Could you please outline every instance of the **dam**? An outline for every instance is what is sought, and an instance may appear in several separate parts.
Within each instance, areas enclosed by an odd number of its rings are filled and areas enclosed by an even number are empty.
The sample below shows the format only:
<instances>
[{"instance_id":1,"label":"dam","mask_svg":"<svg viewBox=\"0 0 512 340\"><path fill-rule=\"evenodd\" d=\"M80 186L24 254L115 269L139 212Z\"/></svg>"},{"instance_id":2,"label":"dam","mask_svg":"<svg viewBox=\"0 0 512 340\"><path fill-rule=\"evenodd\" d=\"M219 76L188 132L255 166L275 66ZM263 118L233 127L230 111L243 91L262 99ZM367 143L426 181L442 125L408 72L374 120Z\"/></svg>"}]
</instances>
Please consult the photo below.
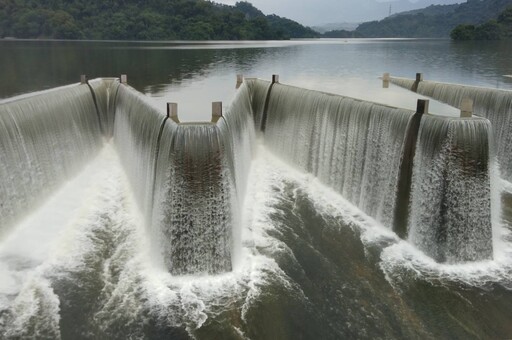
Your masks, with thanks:
<instances>
[{"instance_id":1,"label":"dam","mask_svg":"<svg viewBox=\"0 0 512 340\"><path fill-rule=\"evenodd\" d=\"M262 146L278 159L301 174L310 176L354 206L363 215L389 230L389 238L398 237L440 266L477 265L493 262L496 250L493 213L493 182L495 157L494 126L490 117L446 117L429 113L427 100L419 100L415 111L282 84L275 75L271 81L252 78L244 79L228 109L217 103L212 104L212 120L208 122L180 123L176 103L169 103L166 108L156 107L142 94L127 84L127 77L116 78L82 79L80 83L0 101L0 198L0 236L9 235L23 220L26 213L44 204L45 198L75 176L109 146L114 148L142 216L151 252L162 267L179 280L195 277L221 278L234 271L245 240L242 235L243 211L247 209L251 177L254 156ZM506 170L497 151L501 172ZM300 197L300 190L292 190L291 196ZM222 304L226 297L221 297L212 304ZM108 307L123 302L113 299ZM200 313L191 317L202 321ZM94 315L101 320L107 313ZM73 310L63 303L62 309ZM276 219L285 218L276 213Z\"/></svg>"},{"instance_id":2,"label":"dam","mask_svg":"<svg viewBox=\"0 0 512 340\"><path fill-rule=\"evenodd\" d=\"M437 261L453 263L492 259L492 244L490 166L492 159L490 122L483 118L456 118L430 115L424 101L416 112L280 84L277 78L270 82L256 79L246 79L229 109L225 114L219 109L211 123L180 123L175 107L170 107L166 115L148 103L141 94L126 84L126 79L98 79L41 93L2 103L2 195L1 218L2 232L58 185L58 180L68 178L96 154L105 140L112 139L131 184L154 244L170 272L176 275L205 273L214 274L231 271L232 252L237 242L237 228L256 136L262 137L267 148L279 157L304 172L310 173L367 214L408 240Z\"/></svg>"}]
</instances>

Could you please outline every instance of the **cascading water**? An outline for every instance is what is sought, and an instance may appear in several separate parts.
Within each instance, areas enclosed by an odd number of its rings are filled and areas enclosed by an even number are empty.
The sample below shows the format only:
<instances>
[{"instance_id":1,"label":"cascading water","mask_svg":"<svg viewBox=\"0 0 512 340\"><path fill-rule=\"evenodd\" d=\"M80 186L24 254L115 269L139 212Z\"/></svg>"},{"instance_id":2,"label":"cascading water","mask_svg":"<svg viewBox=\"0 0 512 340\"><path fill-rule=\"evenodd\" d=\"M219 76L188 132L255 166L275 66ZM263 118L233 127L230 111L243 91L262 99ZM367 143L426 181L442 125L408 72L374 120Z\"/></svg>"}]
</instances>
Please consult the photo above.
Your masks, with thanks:
<instances>
[{"instance_id":1,"label":"cascading water","mask_svg":"<svg viewBox=\"0 0 512 340\"><path fill-rule=\"evenodd\" d=\"M388 226L392 225L396 186L406 128L413 113L409 111L343 97L275 84L270 98L265 135L265 143L268 148L289 162L297 166L302 170L314 174L324 183L334 189L371 216Z\"/></svg>"},{"instance_id":2,"label":"cascading water","mask_svg":"<svg viewBox=\"0 0 512 340\"><path fill-rule=\"evenodd\" d=\"M253 111L251 104L255 102L251 100L251 90L249 87L250 83L245 82L238 90L237 95L224 115L217 123L228 165L231 181L234 185L234 190L231 190L232 202L231 207L233 241L233 248L232 261L234 266L241 255L239 255L242 240L241 231L241 213L243 209L246 193L246 188L248 184L248 177L254 154L255 134L255 127L252 113Z\"/></svg>"},{"instance_id":3,"label":"cascading water","mask_svg":"<svg viewBox=\"0 0 512 340\"><path fill-rule=\"evenodd\" d=\"M232 228L231 203L230 191L232 185L225 155L217 127L213 124L181 124L177 126L171 123L166 125L162 134L156 177L155 205L153 223L154 228L153 235L159 242L166 267L175 275L192 274L215 274L231 270Z\"/></svg>"},{"instance_id":4,"label":"cascading water","mask_svg":"<svg viewBox=\"0 0 512 340\"><path fill-rule=\"evenodd\" d=\"M114 139L149 227L153 242L165 265L175 275L208 273L212 274L230 271L232 267L233 237L240 239L236 226L239 222L238 214L243 200L252 150L252 141L254 137L249 96L246 86L242 87L232 107L217 124L177 124L149 105L140 94L125 86L120 86L117 94Z\"/></svg>"},{"instance_id":5,"label":"cascading water","mask_svg":"<svg viewBox=\"0 0 512 340\"><path fill-rule=\"evenodd\" d=\"M263 115L265 109L265 105L271 84L270 82L253 78L245 79L245 83L248 88L250 94L251 106L251 110L253 114L255 126L259 128L261 127Z\"/></svg>"},{"instance_id":6,"label":"cascading water","mask_svg":"<svg viewBox=\"0 0 512 340\"><path fill-rule=\"evenodd\" d=\"M85 85L73 85L29 96L19 97L0 103L0 211L0 233L17 218L36 204L64 181L73 175L98 152L102 144L102 137L98 118L89 88Z\"/></svg>"},{"instance_id":7,"label":"cascading water","mask_svg":"<svg viewBox=\"0 0 512 340\"><path fill-rule=\"evenodd\" d=\"M206 338L293 338L408 337L436 338L511 334L508 317L510 294L501 287L510 287L510 259L450 266L436 263L374 222L338 194L310 178L307 171L389 227L396 207L396 185L413 112L342 97L274 84L268 97L269 82L246 80L227 112L216 124L175 124L132 88L113 82L109 85L91 81L102 123L112 121L115 113L104 109L116 107L113 145L107 144L98 157L25 223L20 223L0 248L0 338ZM488 166L489 123L482 119L448 119L425 116L420 128L413 174L411 200L413 207L408 240L439 261L456 262L488 259L490 242ZM290 168L261 148L249 176L255 140L253 119L262 113L268 96L265 141L268 148L301 170ZM76 126L96 131L92 140L101 146L97 110L89 96L87 120ZM167 268L160 267L146 239L148 232L134 200L151 224L150 231ZM18 129L9 119L0 118L0 127L17 137ZM239 242L239 215L246 193L243 242ZM82 145L69 145L75 149L65 157L87 157ZM401 266L396 267L397 251L412 249ZM243 256L239 268L235 268L237 242ZM481 308L492 313L459 313L460 309L477 311ZM418 268L417 261L426 259L430 266ZM77 138L75 124L66 127ZM42 106L31 104L32 116ZM2 148L9 139L1 133ZM475 315L485 319L474 326ZM466 273L478 277L475 285ZM80 86L80 93L89 91L86 86ZM61 107L70 107L65 99Z\"/></svg>"},{"instance_id":8,"label":"cascading water","mask_svg":"<svg viewBox=\"0 0 512 340\"><path fill-rule=\"evenodd\" d=\"M491 259L493 254L492 240L489 160L490 162L489 144L491 125L486 119L447 119L439 116L425 115L421 123L418 139L413 171L411 201L411 217L409 225L409 240L419 248L437 261L452 263Z\"/></svg>"},{"instance_id":9,"label":"cascading water","mask_svg":"<svg viewBox=\"0 0 512 340\"><path fill-rule=\"evenodd\" d=\"M159 145L159 136L163 125L166 120L166 116L150 105L142 94L127 86L120 86L117 91L114 130L114 141L127 175L130 180L141 210L146 218L147 225L151 225L151 219L153 207L153 191L155 180L155 170Z\"/></svg>"},{"instance_id":10,"label":"cascading water","mask_svg":"<svg viewBox=\"0 0 512 340\"><path fill-rule=\"evenodd\" d=\"M473 111L475 115L489 119L493 127L495 150L500 166L500 171L503 178L512 182L512 158L510 150L512 150L512 91L496 89L427 81L420 81L417 88L417 93L427 96L459 108L463 99L468 98L473 99ZM393 77L389 80L394 84L411 90L414 80L403 78Z\"/></svg>"},{"instance_id":11,"label":"cascading water","mask_svg":"<svg viewBox=\"0 0 512 340\"><path fill-rule=\"evenodd\" d=\"M115 103L116 95L120 83L117 78L100 78L89 81L88 83L94 93L94 97L101 119L101 125L103 130L103 134L108 138L112 137L113 133L114 125Z\"/></svg>"}]
</instances>

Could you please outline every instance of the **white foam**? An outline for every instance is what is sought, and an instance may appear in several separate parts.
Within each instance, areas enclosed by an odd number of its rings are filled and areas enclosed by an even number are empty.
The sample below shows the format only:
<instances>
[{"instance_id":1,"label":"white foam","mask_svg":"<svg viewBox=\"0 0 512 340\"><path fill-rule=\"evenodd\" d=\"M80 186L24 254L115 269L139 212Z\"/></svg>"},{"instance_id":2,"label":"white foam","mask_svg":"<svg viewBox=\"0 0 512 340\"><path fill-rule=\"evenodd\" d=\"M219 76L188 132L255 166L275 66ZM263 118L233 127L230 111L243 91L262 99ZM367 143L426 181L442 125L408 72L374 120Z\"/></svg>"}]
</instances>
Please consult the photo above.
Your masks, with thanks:
<instances>
[{"instance_id":1,"label":"white foam","mask_svg":"<svg viewBox=\"0 0 512 340\"><path fill-rule=\"evenodd\" d=\"M493 227L495 231L495 253L494 260L457 264L441 264L436 262L408 242L399 238L395 233L362 212L336 192L323 184L312 175L303 173L284 163L266 151L265 159L257 161L267 164L262 170L277 183L284 180L296 182L312 201L316 209L320 213L341 218L344 223L350 227L358 229L361 233L361 239L366 248L375 243L383 245L380 266L393 286L404 271L415 273L416 276L426 280L434 279L439 280L464 282L469 285L479 286L491 282L497 282L505 285L512 280L512 243L504 238L510 234L501 221L498 212L501 207L499 203L499 194L503 188L507 189L507 182L498 178L496 167L492 166L493 188Z\"/></svg>"}]
</instances>

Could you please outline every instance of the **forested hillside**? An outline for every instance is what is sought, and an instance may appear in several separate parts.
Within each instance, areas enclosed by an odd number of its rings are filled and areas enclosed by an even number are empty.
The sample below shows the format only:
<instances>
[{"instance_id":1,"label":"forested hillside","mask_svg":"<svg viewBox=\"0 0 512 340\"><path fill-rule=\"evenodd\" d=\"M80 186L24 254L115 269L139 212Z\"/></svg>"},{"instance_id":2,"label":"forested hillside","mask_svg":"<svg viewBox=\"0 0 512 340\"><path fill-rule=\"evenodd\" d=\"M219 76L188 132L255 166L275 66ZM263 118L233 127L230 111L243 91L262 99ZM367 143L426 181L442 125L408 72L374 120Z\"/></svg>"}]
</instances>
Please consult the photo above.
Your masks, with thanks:
<instances>
[{"instance_id":1,"label":"forested hillside","mask_svg":"<svg viewBox=\"0 0 512 340\"><path fill-rule=\"evenodd\" d=\"M492 19L496 19L500 13L504 11L506 7L512 5L512 0L469 0L465 3L454 5L432 5L422 10L400 13L379 21L374 21L361 24L356 30L357 35L367 37L449 37L452 30L457 26L461 24L469 24L476 25L484 23Z\"/></svg>"},{"instance_id":2,"label":"forested hillside","mask_svg":"<svg viewBox=\"0 0 512 340\"><path fill-rule=\"evenodd\" d=\"M512 38L512 7L508 7L505 11L500 14L496 20L493 19L483 24L479 25L464 24L458 26L452 31L450 35L453 40L495 40L508 39Z\"/></svg>"},{"instance_id":3,"label":"forested hillside","mask_svg":"<svg viewBox=\"0 0 512 340\"><path fill-rule=\"evenodd\" d=\"M318 33L291 20L273 15L267 16L247 2L238 2L234 7L203 0L26 0L0 0L0 37L31 38L121 40L251 40L317 37Z\"/></svg>"}]
</instances>

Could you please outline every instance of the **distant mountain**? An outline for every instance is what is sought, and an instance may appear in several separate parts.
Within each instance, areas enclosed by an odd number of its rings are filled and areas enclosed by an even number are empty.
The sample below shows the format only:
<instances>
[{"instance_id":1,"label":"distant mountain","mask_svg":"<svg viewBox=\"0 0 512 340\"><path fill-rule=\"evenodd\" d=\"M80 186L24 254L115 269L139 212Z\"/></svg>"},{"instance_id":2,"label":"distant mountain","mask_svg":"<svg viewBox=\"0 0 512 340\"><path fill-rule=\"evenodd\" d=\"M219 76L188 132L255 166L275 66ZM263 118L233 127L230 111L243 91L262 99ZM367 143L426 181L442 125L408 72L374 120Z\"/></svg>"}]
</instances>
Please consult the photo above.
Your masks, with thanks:
<instances>
[{"instance_id":1,"label":"distant mountain","mask_svg":"<svg viewBox=\"0 0 512 340\"><path fill-rule=\"evenodd\" d=\"M314 26L310 27L317 32L322 34L331 31L341 30L348 31L353 31L361 24L359 23L352 23L345 22L341 23L331 23Z\"/></svg>"},{"instance_id":2,"label":"distant mountain","mask_svg":"<svg viewBox=\"0 0 512 340\"><path fill-rule=\"evenodd\" d=\"M423 37L427 38L442 37L449 37L451 31L457 26L461 24L481 24L491 19L495 19L508 6L512 5L512 0L469 0L465 3L452 5L432 5L424 9L405 12L396 14L382 20L363 23L356 28L356 33L361 36L368 37Z\"/></svg>"},{"instance_id":3,"label":"distant mountain","mask_svg":"<svg viewBox=\"0 0 512 340\"><path fill-rule=\"evenodd\" d=\"M87 0L0 0L0 37L72 39L125 40L256 40L302 38L318 37L318 33L291 20L274 15L267 16L248 2L239 2L234 6L223 5L204 0Z\"/></svg>"}]
</instances>

